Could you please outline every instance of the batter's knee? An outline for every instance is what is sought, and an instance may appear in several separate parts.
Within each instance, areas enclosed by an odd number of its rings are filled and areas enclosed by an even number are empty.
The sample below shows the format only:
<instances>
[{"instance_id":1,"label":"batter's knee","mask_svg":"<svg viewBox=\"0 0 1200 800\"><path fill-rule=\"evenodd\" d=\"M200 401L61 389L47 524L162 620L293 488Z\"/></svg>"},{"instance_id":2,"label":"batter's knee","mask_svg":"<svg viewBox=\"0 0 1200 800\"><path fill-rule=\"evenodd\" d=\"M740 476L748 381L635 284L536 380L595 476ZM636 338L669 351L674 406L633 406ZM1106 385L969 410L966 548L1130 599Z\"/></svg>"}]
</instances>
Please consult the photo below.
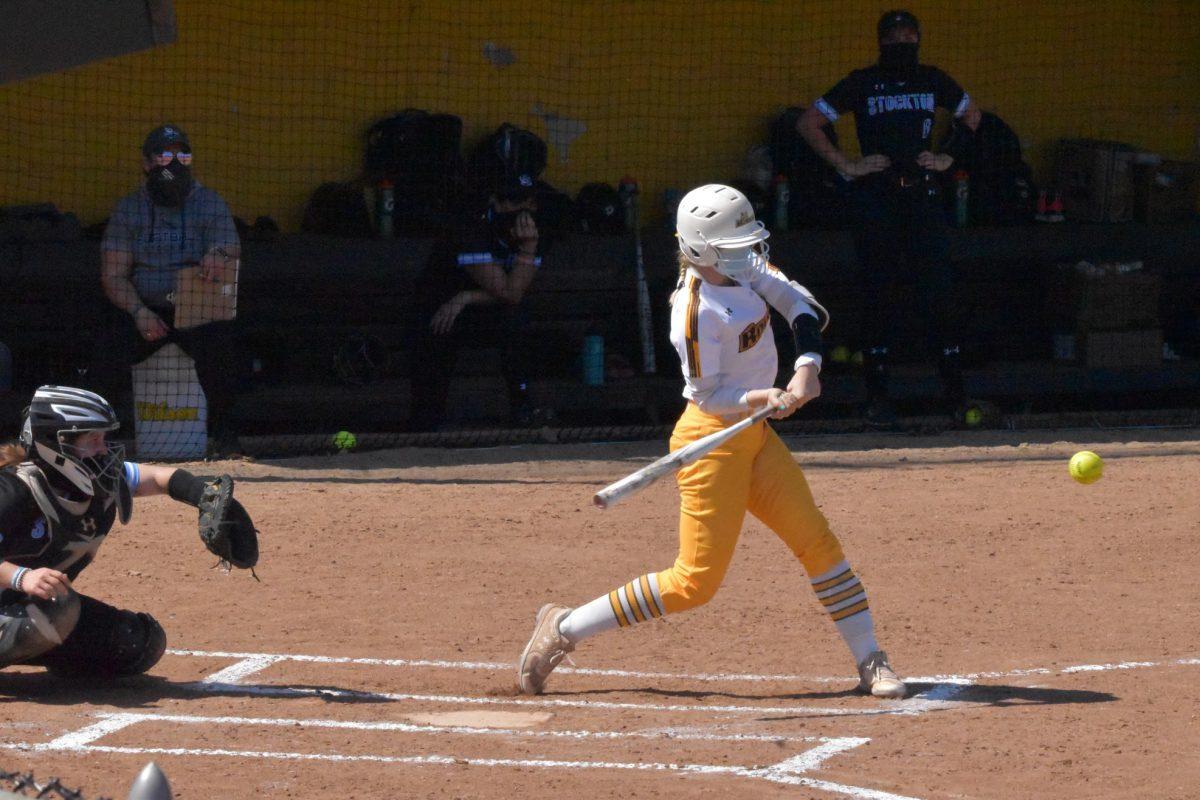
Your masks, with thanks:
<instances>
[{"instance_id":1,"label":"batter's knee","mask_svg":"<svg viewBox=\"0 0 1200 800\"><path fill-rule=\"evenodd\" d=\"M164 654L167 641L164 629L150 614L118 609L83 595L81 602L79 620L73 633L58 647L44 655L39 661L53 673L65 676L116 677L140 674L152 668Z\"/></svg>"},{"instance_id":2,"label":"batter's knee","mask_svg":"<svg viewBox=\"0 0 1200 800\"><path fill-rule=\"evenodd\" d=\"M721 579L711 580L697 579L693 576L677 574L673 569L658 574L660 591L666 613L674 613L687 610L701 606L713 599L721 585Z\"/></svg>"},{"instance_id":3,"label":"batter's knee","mask_svg":"<svg viewBox=\"0 0 1200 800\"><path fill-rule=\"evenodd\" d=\"M81 611L80 596L72 590L65 595L52 601L30 598L26 601L9 604L0 609L0 665L25 663L54 649L68 639L77 626Z\"/></svg>"},{"instance_id":4,"label":"batter's knee","mask_svg":"<svg viewBox=\"0 0 1200 800\"><path fill-rule=\"evenodd\" d=\"M825 526L820 534L811 541L806 543L802 551L797 554L808 575L821 575L840 563L846 558L838 538Z\"/></svg>"}]
</instances>

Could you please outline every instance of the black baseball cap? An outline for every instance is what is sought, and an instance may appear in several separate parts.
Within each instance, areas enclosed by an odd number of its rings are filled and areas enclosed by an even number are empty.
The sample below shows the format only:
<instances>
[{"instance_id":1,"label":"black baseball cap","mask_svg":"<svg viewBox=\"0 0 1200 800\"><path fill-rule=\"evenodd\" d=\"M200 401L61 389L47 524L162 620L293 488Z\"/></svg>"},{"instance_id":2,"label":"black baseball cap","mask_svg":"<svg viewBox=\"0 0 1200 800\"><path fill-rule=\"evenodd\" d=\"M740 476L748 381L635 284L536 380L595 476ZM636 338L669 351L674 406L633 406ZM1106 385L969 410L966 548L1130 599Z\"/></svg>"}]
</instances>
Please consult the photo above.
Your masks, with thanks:
<instances>
[{"instance_id":1,"label":"black baseball cap","mask_svg":"<svg viewBox=\"0 0 1200 800\"><path fill-rule=\"evenodd\" d=\"M897 28L908 27L914 29L920 37L920 25L915 15L906 10L895 9L884 13L877 24L877 38L881 39L891 31Z\"/></svg>"},{"instance_id":2,"label":"black baseball cap","mask_svg":"<svg viewBox=\"0 0 1200 800\"><path fill-rule=\"evenodd\" d=\"M498 199L511 202L520 202L534 195L536 191L536 181L532 175L523 173L521 174L507 176L501 180L496 193Z\"/></svg>"},{"instance_id":3,"label":"black baseball cap","mask_svg":"<svg viewBox=\"0 0 1200 800\"><path fill-rule=\"evenodd\" d=\"M142 146L143 155L148 156L163 151L166 147L177 145L184 151L190 152L191 148L186 133L176 125L170 124L164 124L157 127L148 133Z\"/></svg>"}]
</instances>

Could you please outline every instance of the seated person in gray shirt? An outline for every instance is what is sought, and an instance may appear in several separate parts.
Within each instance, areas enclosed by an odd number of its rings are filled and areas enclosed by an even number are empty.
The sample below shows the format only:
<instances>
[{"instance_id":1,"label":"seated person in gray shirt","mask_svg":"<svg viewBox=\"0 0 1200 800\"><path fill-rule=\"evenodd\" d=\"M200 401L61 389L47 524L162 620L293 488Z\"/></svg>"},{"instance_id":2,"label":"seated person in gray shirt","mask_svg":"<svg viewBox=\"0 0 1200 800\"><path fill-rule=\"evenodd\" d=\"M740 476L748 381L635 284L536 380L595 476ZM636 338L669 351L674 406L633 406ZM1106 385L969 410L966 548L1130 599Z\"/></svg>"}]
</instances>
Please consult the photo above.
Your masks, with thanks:
<instances>
[{"instance_id":1,"label":"seated person in gray shirt","mask_svg":"<svg viewBox=\"0 0 1200 800\"><path fill-rule=\"evenodd\" d=\"M175 343L193 359L198 378L207 398L210 452L228 453L236 447L236 430L230 417L233 401L247 370L236 346L232 321L215 321L183 329L174 328L174 298L178 270L198 266L200 277L220 283L232 282L241 244L230 211L220 195L196 181L191 173L192 151L186 134L175 125L162 125L150 132L142 145L144 185L119 200L112 212L102 242L102 285L111 304L88 373L89 384L115 404L124 430L133 431L130 365L140 362L167 343Z\"/></svg>"}]
</instances>

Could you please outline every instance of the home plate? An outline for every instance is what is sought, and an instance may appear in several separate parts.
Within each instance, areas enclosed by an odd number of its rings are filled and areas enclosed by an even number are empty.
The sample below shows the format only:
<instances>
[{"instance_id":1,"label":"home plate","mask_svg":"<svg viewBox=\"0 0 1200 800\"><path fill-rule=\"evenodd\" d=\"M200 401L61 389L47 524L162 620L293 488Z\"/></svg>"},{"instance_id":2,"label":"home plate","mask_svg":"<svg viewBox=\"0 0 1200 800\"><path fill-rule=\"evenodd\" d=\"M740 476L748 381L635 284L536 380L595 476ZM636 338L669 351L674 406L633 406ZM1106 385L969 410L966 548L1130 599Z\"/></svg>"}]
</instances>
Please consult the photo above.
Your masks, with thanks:
<instances>
[{"instance_id":1,"label":"home plate","mask_svg":"<svg viewBox=\"0 0 1200 800\"><path fill-rule=\"evenodd\" d=\"M493 728L528 728L547 722L553 715L547 712L476 711L452 711L450 712L414 714L406 715L407 719L415 723L445 726L463 726Z\"/></svg>"}]
</instances>

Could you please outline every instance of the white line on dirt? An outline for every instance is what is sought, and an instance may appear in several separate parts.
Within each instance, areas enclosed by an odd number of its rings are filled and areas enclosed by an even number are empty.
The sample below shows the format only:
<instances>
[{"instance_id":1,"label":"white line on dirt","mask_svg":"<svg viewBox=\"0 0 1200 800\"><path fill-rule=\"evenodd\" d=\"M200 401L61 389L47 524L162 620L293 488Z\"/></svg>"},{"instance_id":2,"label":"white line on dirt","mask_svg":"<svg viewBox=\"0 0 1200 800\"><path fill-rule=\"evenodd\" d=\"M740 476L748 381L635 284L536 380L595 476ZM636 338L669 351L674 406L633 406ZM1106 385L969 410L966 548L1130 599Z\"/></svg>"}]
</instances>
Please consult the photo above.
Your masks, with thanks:
<instances>
[{"instance_id":1,"label":"white line on dirt","mask_svg":"<svg viewBox=\"0 0 1200 800\"><path fill-rule=\"evenodd\" d=\"M831 756L868 742L865 738L847 738L842 740L832 740L796 757L766 768L701 764L685 764L646 762L622 762L521 759L465 758L437 755L406 756L358 755L196 748L132 747L80 744L54 748L79 753L111 753L118 754L233 757L301 761L352 762L369 762L416 766L464 766L563 769L571 770L602 769L648 772L669 772L756 778L784 784L803 786L865 800L917 800L910 797L804 777L798 770L812 769ZM3 743L0 747L11 749L29 749L35 745Z\"/></svg>"},{"instance_id":2,"label":"white line on dirt","mask_svg":"<svg viewBox=\"0 0 1200 800\"><path fill-rule=\"evenodd\" d=\"M85 747L106 735L123 729L140 721L140 715L123 713L107 714L99 721L75 731L70 732L48 742L28 746L32 749L41 751L54 750L73 750Z\"/></svg>"},{"instance_id":3,"label":"white line on dirt","mask_svg":"<svg viewBox=\"0 0 1200 800\"><path fill-rule=\"evenodd\" d=\"M194 682L178 686L196 692L216 694L246 694L271 697L320 697L335 701L398 702L421 702L449 704L519 706L534 707L563 707L636 711L721 713L782 714L817 716L853 716L908 715L923 709L906 700L884 701L870 708L830 708L800 705L783 706L749 705L658 704L548 698L521 698L373 692L355 690L249 684L225 684Z\"/></svg>"},{"instance_id":4,"label":"white line on dirt","mask_svg":"<svg viewBox=\"0 0 1200 800\"><path fill-rule=\"evenodd\" d=\"M266 668L284 659L278 656L266 654L249 656L202 679L202 683L238 684L241 680Z\"/></svg>"},{"instance_id":5,"label":"white line on dirt","mask_svg":"<svg viewBox=\"0 0 1200 800\"><path fill-rule=\"evenodd\" d=\"M506 671L516 669L512 663L438 660L434 659L392 659L345 657L296 654L275 654L171 649L168 653L175 656L234 659L241 660L263 658L273 659L271 663L282 661L466 670ZM559 667L554 674L568 674L649 679L720 682L740 682L851 683L851 676L808 676L793 674L696 673L663 672L570 667ZM912 677L907 680L916 683L947 683L1035 675L1066 674L1089 671L1200 665L1200 658L1193 657L1159 662L1145 661L1071 666L1063 668L1032 668L950 675Z\"/></svg>"},{"instance_id":6,"label":"white line on dirt","mask_svg":"<svg viewBox=\"0 0 1200 800\"><path fill-rule=\"evenodd\" d=\"M163 722L190 725L231 725L300 728L323 728L427 734L480 735L514 737L582 739L648 739L777 743L787 741L815 741L827 743L841 743L842 750L858 745L845 743L862 741L840 738L763 734L716 733L676 730L626 731L587 730L543 730L513 729L456 725L452 726L418 724L390 721L348 721L344 720L192 715L155 713L97 713L100 718L135 716L137 721ZM822 751L819 747L807 752L812 753Z\"/></svg>"},{"instance_id":7,"label":"white line on dirt","mask_svg":"<svg viewBox=\"0 0 1200 800\"><path fill-rule=\"evenodd\" d=\"M574 674L578 675L721 682L769 682L848 683L854 680L853 676L829 677L788 674L688 673L574 667L564 666L556 669L556 674ZM325 656L294 654L270 654L276 660L317 663L464 670L506 671L515 669L514 663L494 662L454 661L435 659L395 659ZM270 655L257 653L168 649L167 654L178 656L235 659L247 659Z\"/></svg>"}]
</instances>

